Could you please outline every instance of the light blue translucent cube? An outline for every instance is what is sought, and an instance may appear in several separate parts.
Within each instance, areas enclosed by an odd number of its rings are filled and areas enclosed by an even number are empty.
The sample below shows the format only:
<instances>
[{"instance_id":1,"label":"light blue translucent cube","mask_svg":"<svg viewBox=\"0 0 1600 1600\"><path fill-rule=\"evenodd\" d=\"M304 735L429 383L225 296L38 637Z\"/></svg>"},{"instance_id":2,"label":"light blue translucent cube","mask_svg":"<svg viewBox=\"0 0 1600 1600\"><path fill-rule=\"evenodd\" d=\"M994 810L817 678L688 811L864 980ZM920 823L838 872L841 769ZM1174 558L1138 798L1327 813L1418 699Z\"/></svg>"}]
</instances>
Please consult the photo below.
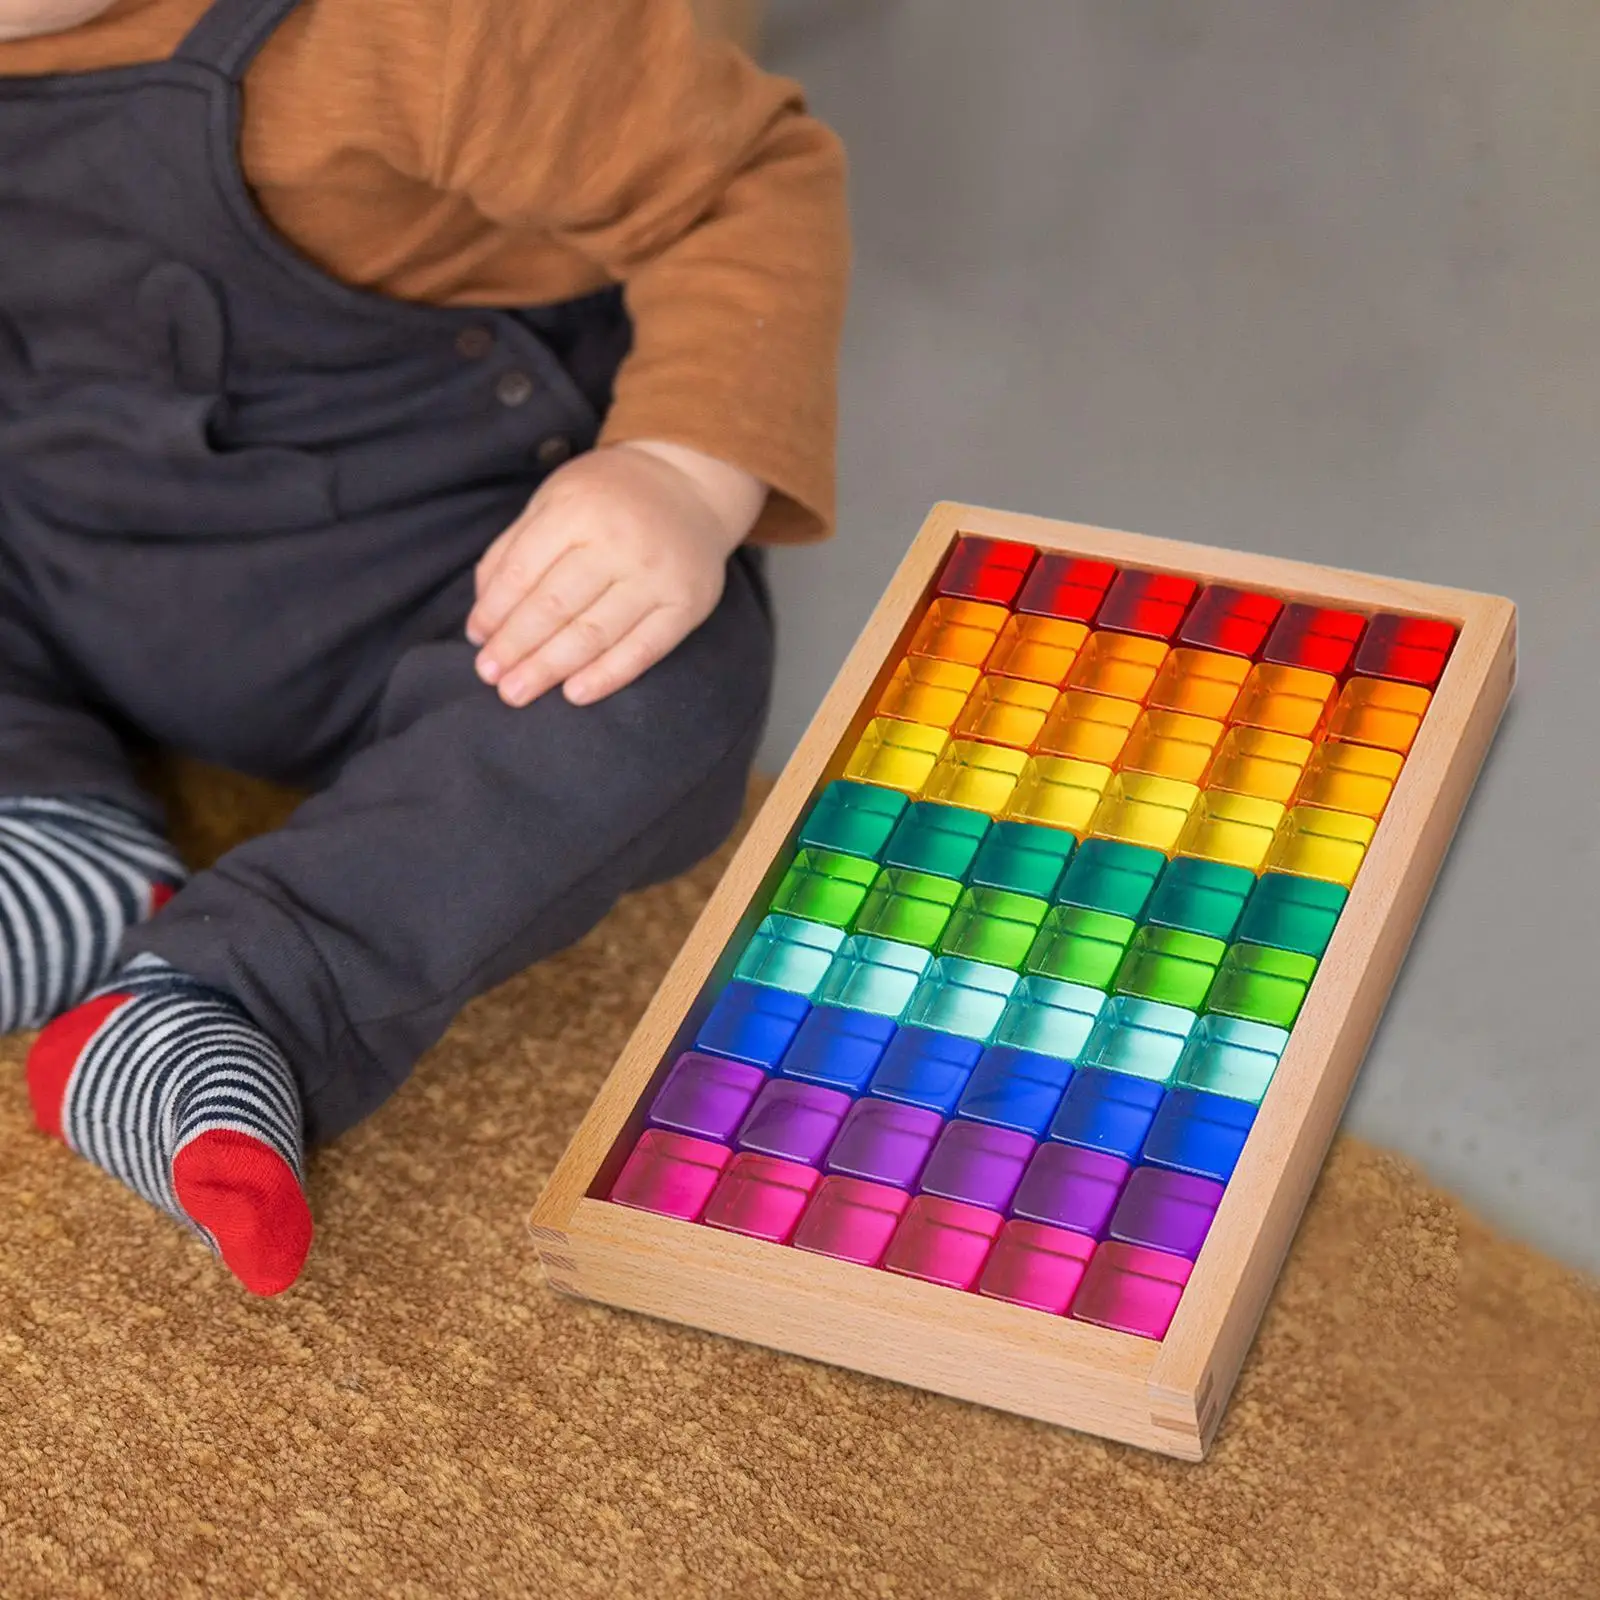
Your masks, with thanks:
<instances>
[{"instance_id":1,"label":"light blue translucent cube","mask_svg":"<svg viewBox=\"0 0 1600 1600\"><path fill-rule=\"evenodd\" d=\"M1113 997L1104 1009L1083 1052L1080 1064L1135 1076L1164 1085L1171 1083L1185 1048L1198 1022L1197 1014L1184 1008L1126 995Z\"/></svg>"},{"instance_id":2,"label":"light blue translucent cube","mask_svg":"<svg viewBox=\"0 0 1600 1600\"><path fill-rule=\"evenodd\" d=\"M992 1037L1020 978L1014 971L959 957L941 957L934 961L912 999L905 1019L909 1023L987 1043Z\"/></svg>"},{"instance_id":3,"label":"light blue translucent cube","mask_svg":"<svg viewBox=\"0 0 1600 1600\"><path fill-rule=\"evenodd\" d=\"M866 935L857 935L844 939L814 995L818 1003L831 1004L895 1019L901 1017L933 959L928 951L919 947Z\"/></svg>"},{"instance_id":4,"label":"light blue translucent cube","mask_svg":"<svg viewBox=\"0 0 1600 1600\"><path fill-rule=\"evenodd\" d=\"M841 929L782 914L771 914L763 919L739 959L734 974L737 979L778 988L810 998L823 979L846 937Z\"/></svg>"},{"instance_id":5,"label":"light blue translucent cube","mask_svg":"<svg viewBox=\"0 0 1600 1600\"><path fill-rule=\"evenodd\" d=\"M1075 1062L1080 1057L1107 1002L1107 995L1097 988L1039 976L1026 977L1017 988L1001 1020L995 1037L998 1043Z\"/></svg>"},{"instance_id":6,"label":"light blue translucent cube","mask_svg":"<svg viewBox=\"0 0 1600 1600\"><path fill-rule=\"evenodd\" d=\"M1177 1081L1184 1085L1252 1103L1261 1102L1291 1035L1287 1029L1216 1013L1203 1017L1190 1039L1178 1066Z\"/></svg>"}]
</instances>

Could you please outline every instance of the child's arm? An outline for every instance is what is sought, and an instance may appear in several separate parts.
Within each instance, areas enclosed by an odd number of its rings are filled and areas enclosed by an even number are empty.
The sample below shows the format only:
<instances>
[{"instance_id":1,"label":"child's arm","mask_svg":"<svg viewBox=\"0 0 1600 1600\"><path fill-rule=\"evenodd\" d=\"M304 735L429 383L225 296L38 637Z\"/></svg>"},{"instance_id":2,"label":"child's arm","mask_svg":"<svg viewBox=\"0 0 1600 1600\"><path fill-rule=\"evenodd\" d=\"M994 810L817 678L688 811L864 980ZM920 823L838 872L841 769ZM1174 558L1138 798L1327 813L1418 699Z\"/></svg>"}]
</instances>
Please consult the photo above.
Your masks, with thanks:
<instances>
[{"instance_id":1,"label":"child's arm","mask_svg":"<svg viewBox=\"0 0 1600 1600\"><path fill-rule=\"evenodd\" d=\"M831 523L837 352L849 265L843 158L835 137L805 113L796 87L760 73L735 50L698 39L686 0L474 0L457 6L432 178L505 226L537 226L623 283L636 332L597 451L557 472L484 558L470 636L483 644L482 673L516 704L565 681L570 698L589 701L621 686L675 646L717 603L728 553L747 536L788 541L822 534Z\"/></svg>"}]
</instances>

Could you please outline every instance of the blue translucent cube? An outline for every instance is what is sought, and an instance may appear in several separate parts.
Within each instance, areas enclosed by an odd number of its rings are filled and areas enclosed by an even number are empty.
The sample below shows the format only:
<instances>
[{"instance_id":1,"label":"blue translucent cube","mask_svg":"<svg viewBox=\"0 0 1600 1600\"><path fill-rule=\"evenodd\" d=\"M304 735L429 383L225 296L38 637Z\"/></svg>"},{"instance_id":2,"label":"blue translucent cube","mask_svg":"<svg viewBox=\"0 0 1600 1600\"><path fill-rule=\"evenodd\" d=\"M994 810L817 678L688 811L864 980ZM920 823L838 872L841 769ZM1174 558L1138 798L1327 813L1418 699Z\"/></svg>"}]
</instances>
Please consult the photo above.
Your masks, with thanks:
<instances>
[{"instance_id":1,"label":"blue translucent cube","mask_svg":"<svg viewBox=\"0 0 1600 1600\"><path fill-rule=\"evenodd\" d=\"M889 1043L870 1082L870 1092L876 1096L922 1107L946 1116L952 1115L984 1050L982 1042L919 1026L903 1025Z\"/></svg>"},{"instance_id":2,"label":"blue translucent cube","mask_svg":"<svg viewBox=\"0 0 1600 1600\"><path fill-rule=\"evenodd\" d=\"M784 1057L782 1075L814 1083L853 1094L863 1093L897 1028L893 1019L871 1013L828 1005L817 1005L806 1017Z\"/></svg>"},{"instance_id":3,"label":"blue translucent cube","mask_svg":"<svg viewBox=\"0 0 1600 1600\"><path fill-rule=\"evenodd\" d=\"M1023 1132L1041 1139L1054 1116L1073 1073L1071 1063L1060 1058L1005 1046L992 1046L984 1052L958 1105L958 1116Z\"/></svg>"},{"instance_id":4,"label":"blue translucent cube","mask_svg":"<svg viewBox=\"0 0 1600 1600\"><path fill-rule=\"evenodd\" d=\"M1159 1083L1118 1073L1085 1068L1075 1072L1049 1129L1050 1139L1112 1155L1130 1163L1137 1161L1165 1092Z\"/></svg>"},{"instance_id":5,"label":"blue translucent cube","mask_svg":"<svg viewBox=\"0 0 1600 1600\"><path fill-rule=\"evenodd\" d=\"M696 1036L695 1048L771 1070L777 1067L809 1011L809 1002L802 996L783 990L734 980L725 987Z\"/></svg>"}]
</instances>

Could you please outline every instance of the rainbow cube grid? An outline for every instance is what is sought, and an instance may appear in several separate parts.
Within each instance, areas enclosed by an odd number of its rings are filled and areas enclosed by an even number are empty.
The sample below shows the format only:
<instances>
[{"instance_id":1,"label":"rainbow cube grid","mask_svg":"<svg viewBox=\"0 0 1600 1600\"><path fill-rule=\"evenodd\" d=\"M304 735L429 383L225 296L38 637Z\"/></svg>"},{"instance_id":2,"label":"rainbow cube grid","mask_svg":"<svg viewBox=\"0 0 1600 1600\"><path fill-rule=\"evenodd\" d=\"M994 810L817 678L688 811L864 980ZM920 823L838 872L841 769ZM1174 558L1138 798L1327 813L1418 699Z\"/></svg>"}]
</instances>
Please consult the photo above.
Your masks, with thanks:
<instances>
[{"instance_id":1,"label":"rainbow cube grid","mask_svg":"<svg viewBox=\"0 0 1600 1600\"><path fill-rule=\"evenodd\" d=\"M968 536L957 541L926 608L836 780L813 799L772 896L695 1038L658 1079L642 1131L609 1190L611 1201L1159 1340L1165 1334L1454 643L1455 627L1433 619L1355 613Z\"/></svg>"}]
</instances>

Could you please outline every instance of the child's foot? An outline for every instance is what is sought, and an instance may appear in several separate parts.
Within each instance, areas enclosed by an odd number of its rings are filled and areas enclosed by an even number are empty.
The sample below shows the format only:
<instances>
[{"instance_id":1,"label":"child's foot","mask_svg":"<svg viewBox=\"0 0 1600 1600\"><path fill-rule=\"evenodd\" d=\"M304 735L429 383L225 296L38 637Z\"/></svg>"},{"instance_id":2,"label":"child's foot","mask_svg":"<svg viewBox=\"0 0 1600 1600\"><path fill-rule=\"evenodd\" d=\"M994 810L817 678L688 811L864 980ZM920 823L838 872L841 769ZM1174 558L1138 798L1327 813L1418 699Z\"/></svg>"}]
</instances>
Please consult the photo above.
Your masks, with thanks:
<instances>
[{"instance_id":1,"label":"child's foot","mask_svg":"<svg viewBox=\"0 0 1600 1600\"><path fill-rule=\"evenodd\" d=\"M296 1281L310 1246L313 1226L301 1185L303 1166L302 1108L298 1087L280 1051L231 999L146 955L127 966L104 989L45 1029L28 1055L27 1077L37 1124L165 1211L203 1233L244 1287L261 1296L279 1293Z\"/></svg>"},{"instance_id":2,"label":"child's foot","mask_svg":"<svg viewBox=\"0 0 1600 1600\"><path fill-rule=\"evenodd\" d=\"M0 1034L40 1026L78 1001L113 972L117 949L126 930L159 909L183 881L183 869L165 841L130 812L99 801L0 797Z\"/></svg>"}]
</instances>

